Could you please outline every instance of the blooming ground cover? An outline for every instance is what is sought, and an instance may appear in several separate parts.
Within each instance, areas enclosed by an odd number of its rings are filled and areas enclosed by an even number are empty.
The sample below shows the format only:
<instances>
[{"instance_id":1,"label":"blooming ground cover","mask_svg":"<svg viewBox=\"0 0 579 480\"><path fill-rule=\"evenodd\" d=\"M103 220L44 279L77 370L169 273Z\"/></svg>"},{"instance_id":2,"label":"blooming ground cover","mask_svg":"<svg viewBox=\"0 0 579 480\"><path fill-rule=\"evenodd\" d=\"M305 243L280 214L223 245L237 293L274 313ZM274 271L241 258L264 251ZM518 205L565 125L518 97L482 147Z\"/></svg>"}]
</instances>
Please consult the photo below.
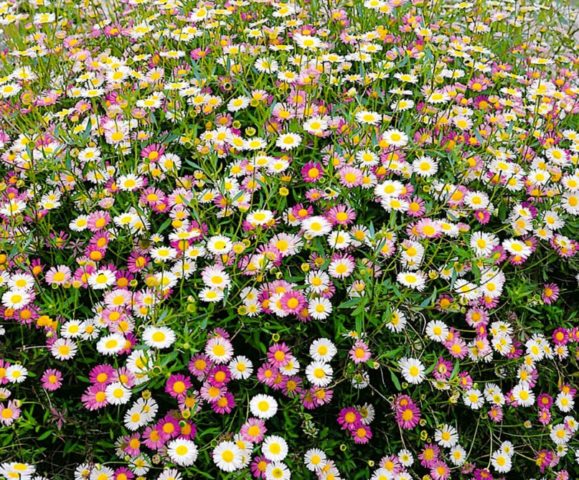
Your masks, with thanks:
<instances>
[{"instance_id":1,"label":"blooming ground cover","mask_svg":"<svg viewBox=\"0 0 579 480\"><path fill-rule=\"evenodd\" d=\"M105 2L62 0L0 1L1 50L0 85L0 479L240 479L401 480L414 479L571 479L579 474L579 425L575 406L579 368L578 271L579 156L576 9L543 1L318 0L274 1L129 0Z\"/></svg>"}]
</instances>

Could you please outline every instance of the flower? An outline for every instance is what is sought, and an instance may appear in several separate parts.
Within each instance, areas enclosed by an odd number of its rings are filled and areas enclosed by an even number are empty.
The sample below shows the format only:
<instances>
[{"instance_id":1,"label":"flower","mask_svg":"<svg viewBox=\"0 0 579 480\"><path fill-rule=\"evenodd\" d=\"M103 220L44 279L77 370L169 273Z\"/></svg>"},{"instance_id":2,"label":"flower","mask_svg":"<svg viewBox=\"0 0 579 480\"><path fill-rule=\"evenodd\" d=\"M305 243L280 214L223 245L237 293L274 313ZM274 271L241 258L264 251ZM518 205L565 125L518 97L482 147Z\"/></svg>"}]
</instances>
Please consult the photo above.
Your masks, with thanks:
<instances>
[{"instance_id":1,"label":"flower","mask_svg":"<svg viewBox=\"0 0 579 480\"><path fill-rule=\"evenodd\" d=\"M356 119L359 123L371 125L378 125L381 120L381 115L378 113L365 110L360 110L362 111L357 112L355 116Z\"/></svg>"},{"instance_id":2,"label":"flower","mask_svg":"<svg viewBox=\"0 0 579 480\"><path fill-rule=\"evenodd\" d=\"M313 319L319 320L323 320L329 317L332 311L332 306L331 302L327 299L322 297L319 297L314 299L310 300L308 307L308 312Z\"/></svg>"},{"instance_id":3,"label":"flower","mask_svg":"<svg viewBox=\"0 0 579 480\"><path fill-rule=\"evenodd\" d=\"M399 361L399 366L402 374L405 380L409 383L414 384L418 384L422 382L425 378L424 373L425 369L424 365L417 359L404 357Z\"/></svg>"},{"instance_id":4,"label":"flower","mask_svg":"<svg viewBox=\"0 0 579 480\"><path fill-rule=\"evenodd\" d=\"M523 242L519 240L513 239L508 239L503 241L502 245L507 251L513 255L517 255L523 258L527 258L532 252L532 249L528 245Z\"/></svg>"},{"instance_id":5,"label":"flower","mask_svg":"<svg viewBox=\"0 0 579 480\"><path fill-rule=\"evenodd\" d=\"M408 142L408 137L405 133L395 129L390 129L392 130L388 130L382 134L382 138L387 144L392 146L401 147L405 146Z\"/></svg>"},{"instance_id":6,"label":"flower","mask_svg":"<svg viewBox=\"0 0 579 480\"><path fill-rule=\"evenodd\" d=\"M212 361L219 364L227 363L233 356L233 348L229 340L219 336L216 336L208 341L205 348L205 352Z\"/></svg>"},{"instance_id":7,"label":"flower","mask_svg":"<svg viewBox=\"0 0 579 480\"><path fill-rule=\"evenodd\" d=\"M264 438L261 448L263 454L265 458L273 462L276 462L284 460L288 453L288 446L286 441L282 437L275 435L269 435Z\"/></svg>"},{"instance_id":8,"label":"flower","mask_svg":"<svg viewBox=\"0 0 579 480\"><path fill-rule=\"evenodd\" d=\"M72 340L64 338L59 338L51 345L50 349L52 354L56 359L61 360L68 360L74 358L77 351L77 346Z\"/></svg>"},{"instance_id":9,"label":"flower","mask_svg":"<svg viewBox=\"0 0 579 480\"><path fill-rule=\"evenodd\" d=\"M5 405L0 402L0 424L5 426L9 426L13 424L21 415L21 411L16 401L11 400Z\"/></svg>"},{"instance_id":10,"label":"flower","mask_svg":"<svg viewBox=\"0 0 579 480\"><path fill-rule=\"evenodd\" d=\"M448 425L444 425L435 431L435 440L441 447L448 448L454 447L458 441L458 433L454 427Z\"/></svg>"},{"instance_id":11,"label":"flower","mask_svg":"<svg viewBox=\"0 0 579 480\"><path fill-rule=\"evenodd\" d=\"M23 290L19 289L6 291L2 296L2 305L7 308L15 309L19 309L29 304L33 297L27 292Z\"/></svg>"},{"instance_id":12,"label":"flower","mask_svg":"<svg viewBox=\"0 0 579 480\"><path fill-rule=\"evenodd\" d=\"M511 470L512 466L511 456L507 455L503 450L497 450L492 454L491 459L491 463L495 471L499 473L507 473Z\"/></svg>"},{"instance_id":13,"label":"flower","mask_svg":"<svg viewBox=\"0 0 579 480\"><path fill-rule=\"evenodd\" d=\"M291 150L297 147L301 144L302 138L298 134L290 133L285 133L287 134L280 135L276 141L276 146L285 151L287 150Z\"/></svg>"},{"instance_id":14,"label":"flower","mask_svg":"<svg viewBox=\"0 0 579 480\"><path fill-rule=\"evenodd\" d=\"M311 357L316 361L320 362L330 362L337 352L337 349L333 342L326 338L319 338L321 339L314 340L310 346L309 352Z\"/></svg>"},{"instance_id":15,"label":"flower","mask_svg":"<svg viewBox=\"0 0 579 480\"><path fill-rule=\"evenodd\" d=\"M126 346L126 340L124 336L116 333L102 337L98 342L96 347L98 352L105 355L114 355L118 353L123 350Z\"/></svg>"},{"instance_id":16,"label":"flower","mask_svg":"<svg viewBox=\"0 0 579 480\"><path fill-rule=\"evenodd\" d=\"M315 237L327 235L332 229L331 224L324 217L318 216L313 216L308 218L302 222L302 227L305 232L311 237Z\"/></svg>"},{"instance_id":17,"label":"flower","mask_svg":"<svg viewBox=\"0 0 579 480\"><path fill-rule=\"evenodd\" d=\"M396 278L398 282L404 286L420 291L424 290L426 283L426 276L420 271L416 271L412 272L408 271L404 271L399 273Z\"/></svg>"},{"instance_id":18,"label":"flower","mask_svg":"<svg viewBox=\"0 0 579 480\"><path fill-rule=\"evenodd\" d=\"M289 480L291 477L291 473L289 469L285 463L281 462L273 462L268 464L265 472L265 480Z\"/></svg>"},{"instance_id":19,"label":"flower","mask_svg":"<svg viewBox=\"0 0 579 480\"><path fill-rule=\"evenodd\" d=\"M331 383L333 374L333 370L330 365L324 362L315 361L306 366L306 375L309 381L314 385L320 387L325 387Z\"/></svg>"},{"instance_id":20,"label":"flower","mask_svg":"<svg viewBox=\"0 0 579 480\"><path fill-rule=\"evenodd\" d=\"M225 441L218 444L213 451L212 456L214 462L219 469L226 472L232 472L241 468L243 464L242 453L239 447L233 442L229 441Z\"/></svg>"},{"instance_id":21,"label":"flower","mask_svg":"<svg viewBox=\"0 0 579 480\"><path fill-rule=\"evenodd\" d=\"M422 177L430 177L437 173L438 169L438 163L430 157L423 156L412 162L413 172Z\"/></svg>"},{"instance_id":22,"label":"flower","mask_svg":"<svg viewBox=\"0 0 579 480\"><path fill-rule=\"evenodd\" d=\"M268 210L256 210L248 215L246 218L247 222L253 226L259 226L266 225L272 221L274 217L272 212Z\"/></svg>"},{"instance_id":23,"label":"flower","mask_svg":"<svg viewBox=\"0 0 579 480\"><path fill-rule=\"evenodd\" d=\"M62 385L62 374L59 370L53 369L46 369L41 378L42 387L49 391L54 391L59 389Z\"/></svg>"},{"instance_id":24,"label":"flower","mask_svg":"<svg viewBox=\"0 0 579 480\"><path fill-rule=\"evenodd\" d=\"M535 398L534 394L528 385L523 383L519 383L513 388L512 393L514 399L518 405L525 407L531 406L535 403Z\"/></svg>"},{"instance_id":25,"label":"flower","mask_svg":"<svg viewBox=\"0 0 579 480\"><path fill-rule=\"evenodd\" d=\"M9 366L4 370L6 381L13 383L21 383L25 381L28 375L28 370L23 366L19 364L14 364Z\"/></svg>"},{"instance_id":26,"label":"flower","mask_svg":"<svg viewBox=\"0 0 579 480\"><path fill-rule=\"evenodd\" d=\"M105 289L113 285L116 279L115 274L109 269L103 269L93 272L88 278L88 284L95 290L100 290Z\"/></svg>"},{"instance_id":27,"label":"flower","mask_svg":"<svg viewBox=\"0 0 579 480\"><path fill-rule=\"evenodd\" d=\"M306 35L298 33L293 36L293 39L300 48L307 50L315 50L321 46L321 42L319 38L310 35Z\"/></svg>"},{"instance_id":28,"label":"flower","mask_svg":"<svg viewBox=\"0 0 579 480\"><path fill-rule=\"evenodd\" d=\"M167 453L174 463L180 466L190 466L194 464L198 456L198 448L192 441L185 439L176 439L171 441L167 445Z\"/></svg>"},{"instance_id":29,"label":"flower","mask_svg":"<svg viewBox=\"0 0 579 480\"><path fill-rule=\"evenodd\" d=\"M321 450L317 448L312 448L305 452L304 457L304 462L308 470L315 472L320 470L326 462L327 457L325 453Z\"/></svg>"},{"instance_id":30,"label":"flower","mask_svg":"<svg viewBox=\"0 0 579 480\"><path fill-rule=\"evenodd\" d=\"M187 377L181 374L172 374L166 382L165 391L173 397L178 398L186 395L187 390L192 387L191 380Z\"/></svg>"},{"instance_id":31,"label":"flower","mask_svg":"<svg viewBox=\"0 0 579 480\"><path fill-rule=\"evenodd\" d=\"M152 348L164 349L170 347L175 341L176 337L174 331L167 327L147 327L143 332L142 338L146 345Z\"/></svg>"},{"instance_id":32,"label":"flower","mask_svg":"<svg viewBox=\"0 0 579 480\"><path fill-rule=\"evenodd\" d=\"M367 362L371 357L371 352L368 346L364 341L358 340L354 344L350 350L349 355L353 362L357 364Z\"/></svg>"},{"instance_id":33,"label":"flower","mask_svg":"<svg viewBox=\"0 0 579 480\"><path fill-rule=\"evenodd\" d=\"M127 388L120 382L114 382L105 387L104 391L107 402L112 405L119 405L126 404L130 399L131 395L131 391Z\"/></svg>"},{"instance_id":34,"label":"flower","mask_svg":"<svg viewBox=\"0 0 579 480\"><path fill-rule=\"evenodd\" d=\"M278 405L274 398L268 395L258 394L251 399L249 404L251 413L256 417L263 419L268 419L272 417L276 414L278 409Z\"/></svg>"},{"instance_id":35,"label":"flower","mask_svg":"<svg viewBox=\"0 0 579 480\"><path fill-rule=\"evenodd\" d=\"M542 299L545 304L549 305L553 303L558 299L560 290L557 284L553 283L548 283L544 285L543 290L541 296Z\"/></svg>"},{"instance_id":36,"label":"flower","mask_svg":"<svg viewBox=\"0 0 579 480\"><path fill-rule=\"evenodd\" d=\"M250 378L253 372L253 366L251 361L247 357L243 356L237 356L232 359L229 364L229 369L233 378L237 380L246 379Z\"/></svg>"},{"instance_id":37,"label":"flower","mask_svg":"<svg viewBox=\"0 0 579 480\"><path fill-rule=\"evenodd\" d=\"M476 389L469 389L464 393L463 398L465 404L473 410L477 410L481 408L484 403L484 398L480 390Z\"/></svg>"}]
</instances>

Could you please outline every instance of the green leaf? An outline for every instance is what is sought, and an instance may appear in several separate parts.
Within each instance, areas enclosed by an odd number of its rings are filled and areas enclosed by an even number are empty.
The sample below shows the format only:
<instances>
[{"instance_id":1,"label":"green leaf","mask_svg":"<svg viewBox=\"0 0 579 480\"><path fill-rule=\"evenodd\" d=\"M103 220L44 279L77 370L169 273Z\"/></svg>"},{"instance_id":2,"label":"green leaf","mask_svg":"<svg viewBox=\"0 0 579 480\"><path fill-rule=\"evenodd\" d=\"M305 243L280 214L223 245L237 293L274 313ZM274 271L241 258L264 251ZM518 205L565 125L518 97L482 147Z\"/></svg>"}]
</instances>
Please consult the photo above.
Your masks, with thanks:
<instances>
[{"instance_id":1,"label":"green leaf","mask_svg":"<svg viewBox=\"0 0 579 480\"><path fill-rule=\"evenodd\" d=\"M393 383L395 387L398 391L402 391L402 388L398 378L397 377L395 373L391 370L390 371L390 376Z\"/></svg>"}]
</instances>

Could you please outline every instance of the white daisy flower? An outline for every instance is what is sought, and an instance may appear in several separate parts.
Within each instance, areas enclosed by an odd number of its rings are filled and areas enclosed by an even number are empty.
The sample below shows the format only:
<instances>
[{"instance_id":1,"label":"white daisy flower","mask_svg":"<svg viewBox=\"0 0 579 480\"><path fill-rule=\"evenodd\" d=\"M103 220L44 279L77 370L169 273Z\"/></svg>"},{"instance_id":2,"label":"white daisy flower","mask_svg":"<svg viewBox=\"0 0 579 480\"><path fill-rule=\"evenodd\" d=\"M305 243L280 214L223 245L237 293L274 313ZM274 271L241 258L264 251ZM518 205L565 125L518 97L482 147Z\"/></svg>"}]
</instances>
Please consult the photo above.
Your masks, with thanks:
<instances>
[{"instance_id":1,"label":"white daisy flower","mask_svg":"<svg viewBox=\"0 0 579 480\"><path fill-rule=\"evenodd\" d=\"M315 135L319 135L323 134L328 127L328 121L321 117L312 117L306 121L303 125L303 129L309 133Z\"/></svg>"},{"instance_id":2,"label":"white daisy flower","mask_svg":"<svg viewBox=\"0 0 579 480\"><path fill-rule=\"evenodd\" d=\"M72 359L75 355L77 351L77 346L72 340L64 338L59 338L51 345L50 349L51 353L56 359L61 360L67 360Z\"/></svg>"},{"instance_id":3,"label":"white daisy flower","mask_svg":"<svg viewBox=\"0 0 579 480\"><path fill-rule=\"evenodd\" d=\"M416 271L414 272L400 272L397 276L397 280L401 285L420 291L424 290L426 283L426 277L424 273L420 271Z\"/></svg>"},{"instance_id":4,"label":"white daisy flower","mask_svg":"<svg viewBox=\"0 0 579 480\"><path fill-rule=\"evenodd\" d=\"M450 448L454 446L458 443L459 438L457 430L453 427L449 425L444 425L435 431L435 441L441 446L445 448Z\"/></svg>"},{"instance_id":5,"label":"white daisy flower","mask_svg":"<svg viewBox=\"0 0 579 480\"><path fill-rule=\"evenodd\" d=\"M440 342L444 342L447 338L449 333L449 329L447 325L443 322L438 320L431 320L427 325L426 330L426 334L428 338L434 341Z\"/></svg>"},{"instance_id":6,"label":"white daisy flower","mask_svg":"<svg viewBox=\"0 0 579 480\"><path fill-rule=\"evenodd\" d=\"M35 281L33 276L29 274L20 273L16 274L10 276L10 278L7 283L8 287L9 287L15 290L29 291L35 287Z\"/></svg>"},{"instance_id":7,"label":"white daisy flower","mask_svg":"<svg viewBox=\"0 0 579 480\"><path fill-rule=\"evenodd\" d=\"M205 349L205 354L208 355L211 360L217 364L221 364L229 362L233 356L233 346L229 340L220 336L210 339L207 343Z\"/></svg>"},{"instance_id":8,"label":"white daisy flower","mask_svg":"<svg viewBox=\"0 0 579 480\"><path fill-rule=\"evenodd\" d=\"M278 405L275 399L268 395L262 394L258 394L251 399L250 404L250 410L253 415L259 418L264 419L268 419L272 417L276 414L278 409Z\"/></svg>"},{"instance_id":9,"label":"white daisy flower","mask_svg":"<svg viewBox=\"0 0 579 480\"><path fill-rule=\"evenodd\" d=\"M9 83L11 84L7 84L0 86L0 96L4 98L8 98L18 94L20 92L21 88L17 83Z\"/></svg>"},{"instance_id":10,"label":"white daisy flower","mask_svg":"<svg viewBox=\"0 0 579 480\"><path fill-rule=\"evenodd\" d=\"M382 134L382 138L388 145L393 146L402 147L407 145L409 140L407 135L403 132L399 130L394 129L390 129Z\"/></svg>"},{"instance_id":11,"label":"white daisy flower","mask_svg":"<svg viewBox=\"0 0 579 480\"><path fill-rule=\"evenodd\" d=\"M507 455L503 450L498 450L492 454L491 459L491 463L494 469L499 473L508 473L511 469L513 465L510 455Z\"/></svg>"},{"instance_id":12,"label":"white daisy flower","mask_svg":"<svg viewBox=\"0 0 579 480\"><path fill-rule=\"evenodd\" d=\"M105 392L106 398L109 404L114 405L119 405L126 404L130 399L131 393L130 389L126 388L122 383L118 382L113 382L106 387Z\"/></svg>"},{"instance_id":13,"label":"white daisy flower","mask_svg":"<svg viewBox=\"0 0 579 480\"><path fill-rule=\"evenodd\" d=\"M232 378L237 380L244 379L248 379L253 372L253 365L251 361L246 357L240 355L232 359L228 366L232 376Z\"/></svg>"},{"instance_id":14,"label":"white daisy flower","mask_svg":"<svg viewBox=\"0 0 579 480\"><path fill-rule=\"evenodd\" d=\"M5 292L2 296L2 304L4 307L17 310L29 304L32 298L30 294L24 290L17 289L13 289Z\"/></svg>"},{"instance_id":15,"label":"white daisy flower","mask_svg":"<svg viewBox=\"0 0 579 480\"><path fill-rule=\"evenodd\" d=\"M421 157L416 159L412 164L413 172L422 177L428 177L432 176L437 173L438 169L438 164L435 160L430 157L426 156Z\"/></svg>"},{"instance_id":16,"label":"white daisy flower","mask_svg":"<svg viewBox=\"0 0 579 480\"><path fill-rule=\"evenodd\" d=\"M332 228L331 224L325 217L319 216L313 216L304 220L301 225L303 230L311 237L323 236L331 232Z\"/></svg>"},{"instance_id":17,"label":"white daisy flower","mask_svg":"<svg viewBox=\"0 0 579 480\"><path fill-rule=\"evenodd\" d=\"M243 467L243 458L241 449L237 445L236 443L229 441L224 441L217 445L212 454L213 461L220 470L227 472L232 472Z\"/></svg>"},{"instance_id":18,"label":"white daisy flower","mask_svg":"<svg viewBox=\"0 0 579 480\"><path fill-rule=\"evenodd\" d=\"M331 313L333 308L331 302L326 298L322 297L318 297L309 301L308 306L308 312L311 317L317 320L323 320L329 317Z\"/></svg>"},{"instance_id":19,"label":"white daisy flower","mask_svg":"<svg viewBox=\"0 0 579 480\"><path fill-rule=\"evenodd\" d=\"M123 350L126 346L127 341L123 335L114 333L101 338L97 343L96 347L98 352L105 355L114 355L119 352Z\"/></svg>"},{"instance_id":20,"label":"white daisy flower","mask_svg":"<svg viewBox=\"0 0 579 480\"><path fill-rule=\"evenodd\" d=\"M318 361L314 361L306 367L306 376L309 382L318 387L324 387L330 384L332 380L333 374L333 370L331 366L327 363Z\"/></svg>"},{"instance_id":21,"label":"white daisy flower","mask_svg":"<svg viewBox=\"0 0 579 480\"><path fill-rule=\"evenodd\" d=\"M248 106L250 102L250 98L244 96L240 96L230 100L227 105L227 109L231 112L236 112L247 107Z\"/></svg>"},{"instance_id":22,"label":"white daisy flower","mask_svg":"<svg viewBox=\"0 0 579 480\"><path fill-rule=\"evenodd\" d=\"M300 135L293 133L287 133L279 136L276 142L276 146L284 151L291 150L298 147L301 143L302 140Z\"/></svg>"},{"instance_id":23,"label":"white daisy flower","mask_svg":"<svg viewBox=\"0 0 579 480\"><path fill-rule=\"evenodd\" d=\"M308 470L315 472L321 470L327 461L327 457L325 453L321 450L317 448L312 448L307 451L304 455L304 462Z\"/></svg>"},{"instance_id":24,"label":"white daisy flower","mask_svg":"<svg viewBox=\"0 0 579 480\"><path fill-rule=\"evenodd\" d=\"M463 400L465 404L473 410L477 410L481 408L484 403L484 397L481 391L477 389L471 388L463 394Z\"/></svg>"},{"instance_id":25,"label":"white daisy flower","mask_svg":"<svg viewBox=\"0 0 579 480\"><path fill-rule=\"evenodd\" d=\"M365 110L360 110L362 111L357 112L355 116L356 119L359 123L371 125L378 125L381 121L382 117L379 113Z\"/></svg>"},{"instance_id":26,"label":"white daisy flower","mask_svg":"<svg viewBox=\"0 0 579 480\"><path fill-rule=\"evenodd\" d=\"M282 437L275 435L269 435L264 438L261 448L262 452L266 459L274 462L284 460L288 453L288 445L286 441Z\"/></svg>"},{"instance_id":27,"label":"white daisy flower","mask_svg":"<svg viewBox=\"0 0 579 480\"><path fill-rule=\"evenodd\" d=\"M289 480L291 477L291 473L289 469L285 463L281 462L273 462L268 464L266 468L265 475L265 480Z\"/></svg>"},{"instance_id":28,"label":"white daisy flower","mask_svg":"<svg viewBox=\"0 0 579 480\"><path fill-rule=\"evenodd\" d=\"M100 290L105 289L113 285L116 281L116 276L111 270L107 269L103 269L93 272L88 278L88 282L91 287L95 290Z\"/></svg>"},{"instance_id":29,"label":"white daisy flower","mask_svg":"<svg viewBox=\"0 0 579 480\"><path fill-rule=\"evenodd\" d=\"M512 393L514 399L519 406L526 407L532 406L535 402L535 396L533 392L529 386L526 382L523 382L518 384L513 388Z\"/></svg>"},{"instance_id":30,"label":"white daisy flower","mask_svg":"<svg viewBox=\"0 0 579 480\"><path fill-rule=\"evenodd\" d=\"M499 246L499 241L497 237L493 234L488 233L484 232L475 232L471 235L470 242L470 246L474 251L477 256L488 257L491 253L495 247Z\"/></svg>"},{"instance_id":31,"label":"white daisy flower","mask_svg":"<svg viewBox=\"0 0 579 480\"><path fill-rule=\"evenodd\" d=\"M571 431L563 424L559 424L552 427L550 434L551 440L557 445L563 445L567 444L570 440L572 436Z\"/></svg>"},{"instance_id":32,"label":"white daisy flower","mask_svg":"<svg viewBox=\"0 0 579 480\"><path fill-rule=\"evenodd\" d=\"M337 351L336 347L332 341L326 338L321 338L313 341L311 345L309 351L310 356L316 361L321 362L329 362L336 355Z\"/></svg>"},{"instance_id":33,"label":"white daisy flower","mask_svg":"<svg viewBox=\"0 0 579 480\"><path fill-rule=\"evenodd\" d=\"M224 293L222 289L210 288L205 288L200 291L199 296L201 300L205 302L212 303L221 301L224 297Z\"/></svg>"},{"instance_id":34,"label":"white daisy flower","mask_svg":"<svg viewBox=\"0 0 579 480\"><path fill-rule=\"evenodd\" d=\"M176 338L175 334L171 328L165 327L160 327L148 326L144 331L142 336L144 343L148 346L152 348L164 349L169 347L175 342Z\"/></svg>"},{"instance_id":35,"label":"white daisy flower","mask_svg":"<svg viewBox=\"0 0 579 480\"><path fill-rule=\"evenodd\" d=\"M246 219L248 223L254 226L258 226L265 225L272 221L274 217L272 212L268 210L257 210L247 215Z\"/></svg>"},{"instance_id":36,"label":"white daisy flower","mask_svg":"<svg viewBox=\"0 0 579 480\"><path fill-rule=\"evenodd\" d=\"M180 466L190 466L194 464L198 456L198 448L191 440L179 438L169 442L167 445L167 453L168 455L174 463Z\"/></svg>"},{"instance_id":37,"label":"white daisy flower","mask_svg":"<svg viewBox=\"0 0 579 480\"><path fill-rule=\"evenodd\" d=\"M516 255L521 257L526 258L530 255L532 251L531 247L527 245L527 244L520 240L512 239L508 239L503 241L502 245L507 251L513 255Z\"/></svg>"},{"instance_id":38,"label":"white daisy flower","mask_svg":"<svg viewBox=\"0 0 579 480\"><path fill-rule=\"evenodd\" d=\"M401 464L406 467L410 467L414 462L414 458L411 452L407 449L403 449L398 452L398 458Z\"/></svg>"},{"instance_id":39,"label":"white daisy flower","mask_svg":"<svg viewBox=\"0 0 579 480\"><path fill-rule=\"evenodd\" d=\"M555 404L560 411L566 413L572 411L574 407L574 397L567 392L561 392L556 396Z\"/></svg>"},{"instance_id":40,"label":"white daisy flower","mask_svg":"<svg viewBox=\"0 0 579 480\"><path fill-rule=\"evenodd\" d=\"M467 456L465 449L461 445L457 445L452 447L448 455L452 463L456 466L461 466L465 463Z\"/></svg>"},{"instance_id":41,"label":"white daisy flower","mask_svg":"<svg viewBox=\"0 0 579 480\"><path fill-rule=\"evenodd\" d=\"M221 255L229 253L233 246L232 242L229 238L222 235L218 235L208 238L206 246L208 251L215 255Z\"/></svg>"},{"instance_id":42,"label":"white daisy flower","mask_svg":"<svg viewBox=\"0 0 579 480\"><path fill-rule=\"evenodd\" d=\"M28 375L28 370L23 366L19 364L15 364L10 366L6 370L5 377L8 381L12 383L21 383L25 381Z\"/></svg>"},{"instance_id":43,"label":"white daisy flower","mask_svg":"<svg viewBox=\"0 0 579 480\"><path fill-rule=\"evenodd\" d=\"M151 249L150 254L152 259L159 262L172 260L176 258L178 253L176 249L171 247L162 246Z\"/></svg>"},{"instance_id":44,"label":"white daisy flower","mask_svg":"<svg viewBox=\"0 0 579 480\"><path fill-rule=\"evenodd\" d=\"M425 378L425 373L424 375L425 367L420 360L412 358L403 357L399 362L399 366L401 370L401 374L408 383L414 384L418 384L422 382Z\"/></svg>"}]
</instances>

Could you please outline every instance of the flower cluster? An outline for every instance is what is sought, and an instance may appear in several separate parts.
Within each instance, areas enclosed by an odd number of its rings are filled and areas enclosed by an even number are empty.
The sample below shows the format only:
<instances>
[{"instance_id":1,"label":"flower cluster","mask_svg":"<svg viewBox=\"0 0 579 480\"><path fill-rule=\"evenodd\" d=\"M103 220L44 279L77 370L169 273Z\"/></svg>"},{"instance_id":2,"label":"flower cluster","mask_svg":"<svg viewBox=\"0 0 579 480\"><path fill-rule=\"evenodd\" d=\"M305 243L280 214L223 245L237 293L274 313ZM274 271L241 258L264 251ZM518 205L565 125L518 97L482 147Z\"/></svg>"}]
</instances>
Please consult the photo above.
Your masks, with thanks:
<instances>
[{"instance_id":1,"label":"flower cluster","mask_svg":"<svg viewBox=\"0 0 579 480\"><path fill-rule=\"evenodd\" d=\"M402 480L413 478L483 480L514 478L569 480L579 468L579 426L576 413L579 348L578 293L579 223L579 58L574 48L576 8L562 0L558 9L543 1L310 0L124 0L99 2L64 0L0 0L0 479L122 480L208 478Z\"/></svg>"}]
</instances>

